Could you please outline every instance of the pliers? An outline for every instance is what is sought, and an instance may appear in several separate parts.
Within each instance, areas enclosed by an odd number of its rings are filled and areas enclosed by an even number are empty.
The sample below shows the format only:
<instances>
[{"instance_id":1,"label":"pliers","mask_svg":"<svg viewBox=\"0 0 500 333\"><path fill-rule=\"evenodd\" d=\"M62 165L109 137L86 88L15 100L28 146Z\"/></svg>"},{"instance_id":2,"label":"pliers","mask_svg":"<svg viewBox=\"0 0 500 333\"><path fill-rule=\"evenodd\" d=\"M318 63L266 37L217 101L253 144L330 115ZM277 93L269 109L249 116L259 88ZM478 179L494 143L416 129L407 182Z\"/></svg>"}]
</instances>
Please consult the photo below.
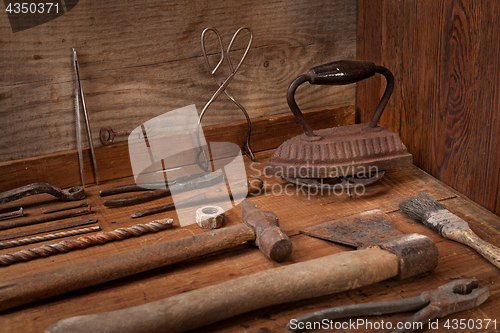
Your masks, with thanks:
<instances>
[{"instance_id":1,"label":"pliers","mask_svg":"<svg viewBox=\"0 0 500 333\"><path fill-rule=\"evenodd\" d=\"M102 197L122 193L140 191L147 191L147 192L124 198L118 198L106 200L103 205L113 207L128 206L138 204L165 197L171 194L171 190L175 189L177 191L187 191L200 188L208 187L217 184L223 180L223 176L222 172L213 172L211 173L197 174L178 178L170 183L168 186L164 183L133 185L125 185L100 191L100 196Z\"/></svg>"},{"instance_id":2,"label":"pliers","mask_svg":"<svg viewBox=\"0 0 500 333\"><path fill-rule=\"evenodd\" d=\"M435 289L425 292L418 296L395 300L371 303L357 304L330 308L314 312L300 317L294 320L294 324L316 322L322 322L322 320L333 320L350 317L357 317L371 315L379 315L419 310L402 325L404 328L394 330L393 333L407 333L414 332L418 326L411 323L422 322L421 329L430 321L437 318L442 318L454 313L471 309L478 306L488 299L489 293L489 287L478 288L479 281L475 279L462 279L453 281ZM291 327L299 327L299 325L292 325L289 323L286 328L291 331L296 331Z\"/></svg>"}]
</instances>

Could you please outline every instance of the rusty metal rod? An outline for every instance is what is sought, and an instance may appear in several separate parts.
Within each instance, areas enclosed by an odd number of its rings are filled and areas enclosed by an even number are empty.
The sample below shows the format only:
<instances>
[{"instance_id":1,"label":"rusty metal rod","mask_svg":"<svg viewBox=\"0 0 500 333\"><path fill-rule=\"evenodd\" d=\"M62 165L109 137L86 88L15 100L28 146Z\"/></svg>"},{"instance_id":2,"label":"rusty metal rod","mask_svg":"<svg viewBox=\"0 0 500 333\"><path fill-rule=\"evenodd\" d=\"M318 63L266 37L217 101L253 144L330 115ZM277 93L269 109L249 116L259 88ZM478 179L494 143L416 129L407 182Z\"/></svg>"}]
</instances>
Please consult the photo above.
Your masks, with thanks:
<instances>
[{"instance_id":1,"label":"rusty metal rod","mask_svg":"<svg viewBox=\"0 0 500 333\"><path fill-rule=\"evenodd\" d=\"M171 192L170 189L156 189L156 190L148 192L141 193L141 194L128 197L124 198L117 198L111 199L104 201L104 206L111 207L118 207L134 205L154 200L162 198L169 196Z\"/></svg>"},{"instance_id":2,"label":"rusty metal rod","mask_svg":"<svg viewBox=\"0 0 500 333\"><path fill-rule=\"evenodd\" d=\"M35 243L41 242L54 239L68 237L88 233L102 230L101 229L100 226L96 226L92 227L89 227L59 232L40 236L36 236L22 239L9 241L5 242L0 242L0 249L4 249L14 247Z\"/></svg>"},{"instance_id":3,"label":"rusty metal rod","mask_svg":"<svg viewBox=\"0 0 500 333\"><path fill-rule=\"evenodd\" d=\"M0 265L5 266L21 261L28 261L36 258L49 256L54 254L67 252L73 250L88 247L97 244L102 244L113 241L122 239L133 236L139 236L145 233L157 232L171 227L173 223L173 219L156 220L146 224L140 224L127 228L119 228L109 232L101 232L95 235L86 236L80 237L74 240L68 240L53 244L43 245L37 248L24 249L17 252L4 254L0 256Z\"/></svg>"},{"instance_id":4,"label":"rusty metal rod","mask_svg":"<svg viewBox=\"0 0 500 333\"><path fill-rule=\"evenodd\" d=\"M66 206L52 209L47 210L43 211L43 214L47 214L64 211L81 207L83 207L87 206L87 204L84 200L84 202Z\"/></svg>"},{"instance_id":5,"label":"rusty metal rod","mask_svg":"<svg viewBox=\"0 0 500 333\"><path fill-rule=\"evenodd\" d=\"M89 219L85 219L58 224L35 229L32 229L15 233L8 234L4 235L0 235L0 241L10 240L11 239L25 237L43 233L76 227L96 223L99 221L95 218L91 218Z\"/></svg>"},{"instance_id":6,"label":"rusty metal rod","mask_svg":"<svg viewBox=\"0 0 500 333\"><path fill-rule=\"evenodd\" d=\"M44 216L39 218L13 222L8 223L0 224L0 230L2 230L19 227L24 226L37 224L52 221L73 217L92 213L91 212L91 205L88 205L87 207L73 211L71 211L50 215Z\"/></svg>"},{"instance_id":7,"label":"rusty metal rod","mask_svg":"<svg viewBox=\"0 0 500 333\"><path fill-rule=\"evenodd\" d=\"M1 193L0 194L0 204L3 204L29 196L44 193L49 194L61 200L66 201L71 201L80 200L85 197L85 192L83 186L75 186L65 190L59 188L50 184L42 182L38 182L17 188Z\"/></svg>"},{"instance_id":8,"label":"rusty metal rod","mask_svg":"<svg viewBox=\"0 0 500 333\"><path fill-rule=\"evenodd\" d=\"M22 206L19 210L6 213L0 214L0 220L11 219L11 218L22 217L24 214Z\"/></svg>"},{"instance_id":9,"label":"rusty metal rod","mask_svg":"<svg viewBox=\"0 0 500 333\"><path fill-rule=\"evenodd\" d=\"M145 183L140 185L132 184L123 185L112 188L105 189L100 191L99 194L102 197L123 193L132 192L145 191L149 191L153 189L165 189L166 187L165 182L159 182L155 183Z\"/></svg>"}]
</instances>

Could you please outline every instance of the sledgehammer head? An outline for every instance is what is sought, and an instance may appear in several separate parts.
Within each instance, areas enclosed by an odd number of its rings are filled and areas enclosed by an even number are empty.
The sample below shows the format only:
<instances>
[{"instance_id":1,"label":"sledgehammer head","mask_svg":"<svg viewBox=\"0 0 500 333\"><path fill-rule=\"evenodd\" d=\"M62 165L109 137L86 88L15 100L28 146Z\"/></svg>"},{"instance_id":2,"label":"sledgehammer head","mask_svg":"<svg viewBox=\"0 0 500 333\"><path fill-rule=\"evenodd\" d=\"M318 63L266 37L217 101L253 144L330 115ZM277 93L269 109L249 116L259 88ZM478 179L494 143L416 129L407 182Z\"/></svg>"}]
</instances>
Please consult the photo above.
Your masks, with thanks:
<instances>
[{"instance_id":1,"label":"sledgehammer head","mask_svg":"<svg viewBox=\"0 0 500 333\"><path fill-rule=\"evenodd\" d=\"M242 203L242 216L243 222L253 228L256 234L255 243L263 253L271 259L277 262L281 262L288 258L292 251L293 247L290 239L284 231L279 226L279 219L275 214L269 211L263 211L246 198Z\"/></svg>"}]
</instances>

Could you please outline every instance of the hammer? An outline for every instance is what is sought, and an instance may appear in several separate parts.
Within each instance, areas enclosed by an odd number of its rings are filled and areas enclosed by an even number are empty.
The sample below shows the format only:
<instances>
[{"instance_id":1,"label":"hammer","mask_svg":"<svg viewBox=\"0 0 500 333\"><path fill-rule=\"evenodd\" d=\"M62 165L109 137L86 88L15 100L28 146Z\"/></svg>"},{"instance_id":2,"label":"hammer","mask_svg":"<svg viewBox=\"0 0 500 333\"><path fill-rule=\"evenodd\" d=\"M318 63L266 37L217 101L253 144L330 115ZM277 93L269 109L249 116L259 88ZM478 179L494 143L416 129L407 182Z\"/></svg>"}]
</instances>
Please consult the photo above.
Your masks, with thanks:
<instances>
[{"instance_id":1,"label":"hammer","mask_svg":"<svg viewBox=\"0 0 500 333\"><path fill-rule=\"evenodd\" d=\"M254 242L264 254L273 260L280 262L284 260L291 254L292 244L288 236L279 226L277 217L274 213L261 210L246 198L242 203L242 215L244 223L229 227L135 249L79 263L53 269L0 283L0 311L54 296L96 285L117 279L201 256L237 246L245 242Z\"/></svg>"},{"instance_id":2,"label":"hammer","mask_svg":"<svg viewBox=\"0 0 500 333\"><path fill-rule=\"evenodd\" d=\"M73 317L61 320L47 329L45 333L82 332L123 333L184 332L253 310L276 305L350 290L375 283L394 277L402 279L432 270L437 265L438 255L436 245L428 237L416 234L404 235L395 230L391 220L381 211L372 211L359 216L340 221L333 226L329 223L306 229L308 235L332 240L331 230L340 237L335 239L344 243L353 241L357 244L367 246L357 250L338 253L320 258L274 268L184 293L153 302L129 308L108 312Z\"/></svg>"}]
</instances>

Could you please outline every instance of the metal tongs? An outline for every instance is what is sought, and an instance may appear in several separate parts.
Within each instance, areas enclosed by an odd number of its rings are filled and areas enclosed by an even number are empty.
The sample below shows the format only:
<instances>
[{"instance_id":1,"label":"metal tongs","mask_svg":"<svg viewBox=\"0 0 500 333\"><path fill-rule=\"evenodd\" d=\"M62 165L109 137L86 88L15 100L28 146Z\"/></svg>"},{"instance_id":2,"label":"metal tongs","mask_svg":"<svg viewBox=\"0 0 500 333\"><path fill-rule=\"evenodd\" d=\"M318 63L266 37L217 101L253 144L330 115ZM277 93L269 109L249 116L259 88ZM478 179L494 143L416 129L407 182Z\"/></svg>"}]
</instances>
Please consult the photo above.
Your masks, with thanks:
<instances>
[{"instance_id":1,"label":"metal tongs","mask_svg":"<svg viewBox=\"0 0 500 333\"><path fill-rule=\"evenodd\" d=\"M357 317L371 315L378 315L420 310L404 323L403 328L399 328L393 331L393 333L407 333L414 332L418 326L421 328L430 321L437 318L442 318L454 313L471 309L476 307L486 301L489 295L489 287L478 288L479 281L475 279L462 279L453 281L435 289L425 292L418 296L395 300L371 303L358 304L336 307L314 312L295 319L294 323L320 322L325 319L329 320L333 320L350 317ZM289 322L287 329L291 331L295 331ZM412 325L419 322L421 325Z\"/></svg>"},{"instance_id":2,"label":"metal tongs","mask_svg":"<svg viewBox=\"0 0 500 333\"><path fill-rule=\"evenodd\" d=\"M253 161L255 161L254 155L250 147L251 123L250 117L244 107L227 91L227 87L232 80L244 61L252 44L253 36L252 31L246 27L240 27L234 34L226 51L224 49L221 36L217 30L213 28L207 28L203 30L201 37L201 44L204 57L207 66L214 80L219 87L204 107L200 114L196 134L198 143L200 150L197 156L197 162L206 172L208 168L208 158L206 152L202 147L202 146L199 134L202 119L207 109L212 103L222 92L242 111L246 118L248 126L247 138L242 147L244 153ZM249 32L249 40L244 52L238 64L234 67L231 61L230 54L233 44L240 33L245 30ZM210 64L206 50L205 43L205 37L208 31L214 33L217 38L220 49L220 58L215 67ZM230 73L228 77L222 82L219 81L215 75L221 65L226 58ZM205 161L205 165L203 168L200 159L200 155L203 155Z\"/></svg>"}]
</instances>

